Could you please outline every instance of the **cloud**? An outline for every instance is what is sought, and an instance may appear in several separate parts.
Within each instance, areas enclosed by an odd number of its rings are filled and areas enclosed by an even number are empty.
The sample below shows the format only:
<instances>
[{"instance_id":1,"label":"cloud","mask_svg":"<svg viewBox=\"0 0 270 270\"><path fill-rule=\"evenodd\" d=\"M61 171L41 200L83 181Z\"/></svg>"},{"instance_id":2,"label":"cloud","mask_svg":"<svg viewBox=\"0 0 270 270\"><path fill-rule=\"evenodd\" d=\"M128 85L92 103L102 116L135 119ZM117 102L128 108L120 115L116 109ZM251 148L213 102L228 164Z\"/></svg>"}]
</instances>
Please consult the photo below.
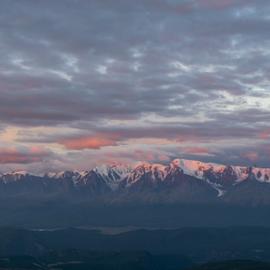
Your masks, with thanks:
<instances>
[{"instance_id":1,"label":"cloud","mask_svg":"<svg viewBox=\"0 0 270 270\"><path fill-rule=\"evenodd\" d=\"M259 138L263 140L266 140L270 138L270 129L265 129L267 130L262 130L259 134Z\"/></svg>"},{"instance_id":2,"label":"cloud","mask_svg":"<svg viewBox=\"0 0 270 270\"><path fill-rule=\"evenodd\" d=\"M254 147L258 148L258 163L265 164L270 160L261 147L268 139L270 110L269 75L269 18L270 6L269 1L233 0L187 0L183 1L167 0L121 0L117 1L105 0L28 1L24 2L17 0L11 2L5 0L0 3L1 58L0 69L0 110L1 132L5 129L11 130L0 138L0 146L9 145L21 148L36 145L47 145L51 151L61 155L64 163L78 165L76 152L91 156L89 152L100 153L100 160L107 154L106 149L114 148L115 152L125 155L129 160L139 159L139 155L129 156L123 149L129 150L134 144L138 151L154 152L153 159L159 159L154 147L160 151L160 155L175 156L174 148L183 150L183 154L224 161L237 157L238 162L249 162L245 154L253 151L246 142L253 139ZM216 156L207 156L207 150ZM47 166L41 157L41 163Z\"/></svg>"},{"instance_id":3,"label":"cloud","mask_svg":"<svg viewBox=\"0 0 270 270\"><path fill-rule=\"evenodd\" d=\"M57 142L62 145L66 148L72 150L95 149L99 149L106 146L114 146L116 145L116 141L113 139L104 137L97 135L94 136L84 137L67 139Z\"/></svg>"},{"instance_id":4,"label":"cloud","mask_svg":"<svg viewBox=\"0 0 270 270\"><path fill-rule=\"evenodd\" d=\"M41 162L50 156L50 153L46 151L43 149L37 147L33 147L29 149L5 148L0 148L0 164L29 164L34 163Z\"/></svg>"},{"instance_id":5,"label":"cloud","mask_svg":"<svg viewBox=\"0 0 270 270\"><path fill-rule=\"evenodd\" d=\"M194 116L196 107L203 108L211 96L213 105L218 101L219 91L224 90L239 96L250 91L243 85L244 76L237 71L249 67L251 72L258 69L258 65L253 65L254 60L265 61L256 54L252 59L249 50L257 43L257 34L263 34L266 23L263 16L251 14L245 21L245 25L230 12L225 10L218 16L213 12L210 17L202 14L196 14L196 29L191 22L194 14L190 13L188 18L182 18L172 12L178 7L189 6L196 8L211 6L218 7L233 6L241 10L245 1L205 1L185 1L179 6L172 1L140 1L135 5L129 0L128 4L123 1L113 4L109 1L91 1L91 3L68 1L68 6L60 2L56 4L51 1L23 4L16 0L10 7L3 3L3 38L2 46L6 56L1 61L1 120L7 123L26 125L49 125L73 123L82 120L89 121L105 119L139 119L143 114L152 113L168 116L175 114ZM21 21L12 20L14 9L20 13ZM239 48L241 54L236 62L232 53ZM177 66L171 66L172 62L178 62L187 69L182 70ZM223 35L228 41L217 41L216 34ZM263 0L258 8L261 13L265 6ZM261 48L267 50L262 37ZM132 24L125 23L127 19L127 13ZM235 29L239 30L239 36L235 37ZM253 7L249 0L246 5ZM200 57L203 50L206 56ZM92 12L91 17L85 10ZM58 10L63 10L60 16ZM252 27L245 27L250 23ZM168 12L173 13L168 17Z\"/></svg>"},{"instance_id":6,"label":"cloud","mask_svg":"<svg viewBox=\"0 0 270 270\"><path fill-rule=\"evenodd\" d=\"M213 0L198 0L197 3L198 4L203 7L214 9L222 9L231 7L236 6L242 2L244 1L238 0L221 0L217 1Z\"/></svg>"},{"instance_id":7,"label":"cloud","mask_svg":"<svg viewBox=\"0 0 270 270\"><path fill-rule=\"evenodd\" d=\"M186 147L182 149L181 149L185 154L200 155L212 155L209 153L209 149L205 147Z\"/></svg>"},{"instance_id":8,"label":"cloud","mask_svg":"<svg viewBox=\"0 0 270 270\"><path fill-rule=\"evenodd\" d=\"M259 156L257 152L246 152L248 153L244 153L243 156L243 157L248 159L249 160L253 162L257 162L259 158Z\"/></svg>"}]
</instances>

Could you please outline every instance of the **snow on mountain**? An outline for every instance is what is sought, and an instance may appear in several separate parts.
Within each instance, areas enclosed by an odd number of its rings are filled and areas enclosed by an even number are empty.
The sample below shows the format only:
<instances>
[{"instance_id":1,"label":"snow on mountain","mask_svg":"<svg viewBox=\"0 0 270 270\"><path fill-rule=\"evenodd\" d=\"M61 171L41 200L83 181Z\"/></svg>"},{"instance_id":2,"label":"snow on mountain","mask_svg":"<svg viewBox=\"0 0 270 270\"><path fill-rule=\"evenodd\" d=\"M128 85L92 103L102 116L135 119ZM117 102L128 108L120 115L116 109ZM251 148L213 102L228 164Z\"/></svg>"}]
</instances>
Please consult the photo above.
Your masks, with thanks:
<instances>
[{"instance_id":1,"label":"snow on mountain","mask_svg":"<svg viewBox=\"0 0 270 270\"><path fill-rule=\"evenodd\" d=\"M80 177L81 173L82 172L76 171L63 171L56 173L50 172L45 174L44 176L49 178L56 179L63 179L67 178L75 180L79 177Z\"/></svg>"},{"instance_id":2,"label":"snow on mountain","mask_svg":"<svg viewBox=\"0 0 270 270\"><path fill-rule=\"evenodd\" d=\"M270 183L270 169L266 168L252 168L252 171L256 179L261 182L265 182Z\"/></svg>"},{"instance_id":3,"label":"snow on mountain","mask_svg":"<svg viewBox=\"0 0 270 270\"><path fill-rule=\"evenodd\" d=\"M127 176L127 187L131 186L132 185L138 181L145 175L149 175L153 182L158 181L163 181L167 175L168 173L168 166L163 165L159 164L154 164L141 162L137 164L136 164L133 169Z\"/></svg>"},{"instance_id":4,"label":"snow on mountain","mask_svg":"<svg viewBox=\"0 0 270 270\"><path fill-rule=\"evenodd\" d=\"M251 178L261 182L270 183L270 169L264 168L256 168L236 166L229 166L213 163L206 163L194 160L175 159L168 165L145 163L138 163L127 176L127 187L131 186L142 179L147 174L153 182L166 181L177 172L181 172L186 175L199 179L205 182L218 192L219 197L223 196L226 192L227 188L230 186L236 185L246 180Z\"/></svg>"},{"instance_id":5,"label":"snow on mountain","mask_svg":"<svg viewBox=\"0 0 270 270\"><path fill-rule=\"evenodd\" d=\"M118 188L120 181L128 175L131 171L132 170L130 166L126 166L122 164L116 164L112 165L103 165L96 167L92 170L94 172L104 180L107 185L112 189L110 190L115 190Z\"/></svg>"},{"instance_id":6,"label":"snow on mountain","mask_svg":"<svg viewBox=\"0 0 270 270\"><path fill-rule=\"evenodd\" d=\"M231 170L231 174L235 176L237 178L237 182L247 179L248 175L249 175L248 170L250 168L246 167L232 166L228 166L220 164L212 163L206 163L198 161L192 160L177 159L173 161L172 160L172 164L179 167L183 170L185 174L201 179L205 179L206 177L205 172L209 171L214 174L216 175L220 175L221 176L225 172L229 170ZM262 171L264 169L256 168L258 171Z\"/></svg>"},{"instance_id":7,"label":"snow on mountain","mask_svg":"<svg viewBox=\"0 0 270 270\"><path fill-rule=\"evenodd\" d=\"M22 171L22 170L20 171L16 171L8 173L1 174L0 176L0 180L5 183L14 182L18 181L25 177L31 175L26 171Z\"/></svg>"},{"instance_id":8,"label":"snow on mountain","mask_svg":"<svg viewBox=\"0 0 270 270\"><path fill-rule=\"evenodd\" d=\"M109 179L110 180L116 181L125 176L133 169L129 166L124 165L120 164L115 164L113 165L102 165L94 168L93 171L102 176Z\"/></svg>"},{"instance_id":9,"label":"snow on mountain","mask_svg":"<svg viewBox=\"0 0 270 270\"><path fill-rule=\"evenodd\" d=\"M226 166L218 164L212 163L205 163L198 161L192 160L176 159L172 161L172 163L173 165L179 167L183 170L184 174L192 176L198 178L203 179L204 177L204 172L208 170L212 170L214 173L218 173L223 171L224 170Z\"/></svg>"},{"instance_id":10,"label":"snow on mountain","mask_svg":"<svg viewBox=\"0 0 270 270\"><path fill-rule=\"evenodd\" d=\"M40 179L55 180L59 181L64 180L68 180L76 186L90 185L94 182L93 186L102 185L115 192L121 185L121 188L129 188L138 183L145 181L149 184L157 185L165 181L168 182L180 179L180 175L185 175L202 181L210 186L217 191L217 196L223 196L228 188L237 185L246 180L250 179L254 179L261 183L270 183L270 168L264 168L233 166L229 166L213 163L206 163L194 160L176 159L167 165L144 162L131 165L116 164L99 166L87 171L66 171L55 173L47 173ZM14 171L16 172L7 173L0 175L0 182L5 183L15 182L28 177L35 177L35 176L25 171Z\"/></svg>"},{"instance_id":11,"label":"snow on mountain","mask_svg":"<svg viewBox=\"0 0 270 270\"><path fill-rule=\"evenodd\" d=\"M105 164L96 167L90 170L80 171L64 171L56 173L46 173L44 176L51 179L58 180L67 179L72 180L75 186L78 185L85 185L95 178L102 180L111 190L115 190L119 187L119 182L131 171L131 167L121 164L105 165Z\"/></svg>"}]
</instances>

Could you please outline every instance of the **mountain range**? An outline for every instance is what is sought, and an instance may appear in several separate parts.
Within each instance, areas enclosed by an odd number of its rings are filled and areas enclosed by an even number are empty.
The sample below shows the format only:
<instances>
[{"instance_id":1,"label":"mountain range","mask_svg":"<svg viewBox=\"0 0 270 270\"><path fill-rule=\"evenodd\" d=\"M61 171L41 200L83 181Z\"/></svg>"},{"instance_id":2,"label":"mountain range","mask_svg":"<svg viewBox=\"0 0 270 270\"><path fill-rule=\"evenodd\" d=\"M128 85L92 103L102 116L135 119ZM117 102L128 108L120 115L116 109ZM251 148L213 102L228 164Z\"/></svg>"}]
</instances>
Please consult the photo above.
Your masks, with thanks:
<instances>
[{"instance_id":1,"label":"mountain range","mask_svg":"<svg viewBox=\"0 0 270 270\"><path fill-rule=\"evenodd\" d=\"M119 164L103 165L84 171L78 171L48 172L38 176L25 171L18 171L0 174L0 226L22 226L28 228L49 228L75 226L100 227L109 227L172 228L187 226L270 226L270 169L264 168L223 165L183 159L176 159L167 164L155 164L144 162L128 165Z\"/></svg>"},{"instance_id":2,"label":"mountain range","mask_svg":"<svg viewBox=\"0 0 270 270\"><path fill-rule=\"evenodd\" d=\"M193 160L176 159L168 164L155 164L142 162L134 165L112 164L114 165L102 165L86 171L66 171L55 173L48 172L43 175L35 175L25 171L18 171L0 174L0 196L4 197L14 195L54 195L73 197L79 196L80 198L97 199L103 198L112 202L112 203L134 201L148 203L203 202L219 201L235 203L270 204L270 168L245 167L225 165L210 163L205 163Z\"/></svg>"}]
</instances>

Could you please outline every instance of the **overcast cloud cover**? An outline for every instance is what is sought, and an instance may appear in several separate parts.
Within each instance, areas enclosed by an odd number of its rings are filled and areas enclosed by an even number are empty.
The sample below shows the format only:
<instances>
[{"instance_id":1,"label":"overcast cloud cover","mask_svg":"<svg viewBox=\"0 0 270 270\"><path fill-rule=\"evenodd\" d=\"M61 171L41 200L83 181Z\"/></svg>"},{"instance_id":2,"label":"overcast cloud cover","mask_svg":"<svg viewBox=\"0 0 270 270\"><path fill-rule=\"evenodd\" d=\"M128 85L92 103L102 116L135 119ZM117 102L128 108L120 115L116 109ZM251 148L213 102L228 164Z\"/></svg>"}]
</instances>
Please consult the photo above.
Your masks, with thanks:
<instances>
[{"instance_id":1,"label":"overcast cloud cover","mask_svg":"<svg viewBox=\"0 0 270 270\"><path fill-rule=\"evenodd\" d=\"M190 158L206 161L270 167L270 38L270 4L269 0L107 0L11 0L1 0L0 8L0 170L28 169L39 172L48 170L85 169L104 162L131 162L140 160L167 162L176 157Z\"/></svg>"}]
</instances>

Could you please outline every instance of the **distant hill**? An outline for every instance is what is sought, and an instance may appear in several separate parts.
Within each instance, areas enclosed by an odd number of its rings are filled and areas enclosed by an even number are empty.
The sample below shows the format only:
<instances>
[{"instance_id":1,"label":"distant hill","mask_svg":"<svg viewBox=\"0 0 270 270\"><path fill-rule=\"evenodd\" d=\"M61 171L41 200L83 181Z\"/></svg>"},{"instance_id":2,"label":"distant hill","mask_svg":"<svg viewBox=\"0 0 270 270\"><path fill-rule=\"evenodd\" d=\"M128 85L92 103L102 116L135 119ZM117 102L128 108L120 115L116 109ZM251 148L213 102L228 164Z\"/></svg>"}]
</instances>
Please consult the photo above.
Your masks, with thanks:
<instances>
[{"instance_id":1,"label":"distant hill","mask_svg":"<svg viewBox=\"0 0 270 270\"><path fill-rule=\"evenodd\" d=\"M183 270L191 266L191 262L185 258L174 255L155 255L145 252L86 252L71 250L66 252L56 253L50 253L42 257L20 256L4 257L0 258L0 269L11 270L17 269L26 270L105 270Z\"/></svg>"},{"instance_id":2,"label":"distant hill","mask_svg":"<svg viewBox=\"0 0 270 270\"><path fill-rule=\"evenodd\" d=\"M222 262L210 263L197 267L190 269L191 270L269 270L270 268L270 264L268 263L261 262L255 261L231 261L227 262Z\"/></svg>"},{"instance_id":3,"label":"distant hill","mask_svg":"<svg viewBox=\"0 0 270 270\"><path fill-rule=\"evenodd\" d=\"M39 257L54 252L58 253L67 250L89 251L110 252L136 252L141 251L150 253L154 255L176 255L182 258L189 258L192 262L201 263L216 260L220 261L237 259L242 260L251 260L270 261L270 228L261 228L237 227L235 228L185 228L174 230L139 230L111 235L105 234L95 230L77 229L72 228L47 231L34 231L12 228L4 228L0 229L0 257L21 255Z\"/></svg>"}]
</instances>

